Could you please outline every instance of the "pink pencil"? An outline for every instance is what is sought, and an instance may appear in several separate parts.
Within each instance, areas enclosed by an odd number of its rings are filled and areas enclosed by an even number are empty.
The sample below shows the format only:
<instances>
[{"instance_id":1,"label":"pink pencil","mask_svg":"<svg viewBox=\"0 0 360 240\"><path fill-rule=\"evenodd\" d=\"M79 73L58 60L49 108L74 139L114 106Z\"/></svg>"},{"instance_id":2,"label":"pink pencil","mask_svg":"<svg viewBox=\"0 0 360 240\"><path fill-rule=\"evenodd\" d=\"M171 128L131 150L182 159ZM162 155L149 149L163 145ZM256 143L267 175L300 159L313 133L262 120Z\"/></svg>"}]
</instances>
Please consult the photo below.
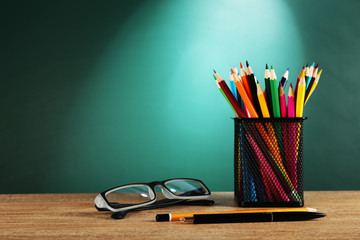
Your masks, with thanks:
<instances>
[{"instance_id":1,"label":"pink pencil","mask_svg":"<svg viewBox=\"0 0 360 240\"><path fill-rule=\"evenodd\" d=\"M288 95L288 117L290 118L294 118L295 116L295 106L294 93L293 88L291 83L290 85Z\"/></svg>"},{"instance_id":2,"label":"pink pencil","mask_svg":"<svg viewBox=\"0 0 360 240\"><path fill-rule=\"evenodd\" d=\"M280 106L281 116L282 118L286 118L287 117L286 100L284 90L280 82L279 85L279 98Z\"/></svg>"},{"instance_id":3,"label":"pink pencil","mask_svg":"<svg viewBox=\"0 0 360 240\"><path fill-rule=\"evenodd\" d=\"M286 130L285 128L285 133L287 136L288 141L284 141L284 147L285 151L286 165L288 170L289 176L291 180L294 185L295 189L297 189L297 154L296 143L297 133L296 129L297 127L297 123L288 123ZM295 116L295 104L294 91L291 83L290 85L288 95L288 117L290 118L294 118Z\"/></svg>"}]
</instances>

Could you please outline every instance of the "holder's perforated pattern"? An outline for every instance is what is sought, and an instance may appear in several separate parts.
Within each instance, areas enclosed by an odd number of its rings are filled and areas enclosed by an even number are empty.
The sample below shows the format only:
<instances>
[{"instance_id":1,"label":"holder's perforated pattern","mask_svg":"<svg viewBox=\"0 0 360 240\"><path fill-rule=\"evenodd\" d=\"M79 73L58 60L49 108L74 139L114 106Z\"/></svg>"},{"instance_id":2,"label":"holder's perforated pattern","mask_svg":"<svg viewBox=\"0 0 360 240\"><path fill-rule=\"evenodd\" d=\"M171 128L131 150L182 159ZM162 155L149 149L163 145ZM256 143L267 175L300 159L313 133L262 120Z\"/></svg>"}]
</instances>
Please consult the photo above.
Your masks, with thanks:
<instances>
[{"instance_id":1,"label":"holder's perforated pattern","mask_svg":"<svg viewBox=\"0 0 360 240\"><path fill-rule=\"evenodd\" d=\"M306 118L282 118L268 119L262 118L260 119L234 119L235 123L235 149L234 153L235 185L235 194L240 206L303 206L303 134L303 120Z\"/></svg>"}]
</instances>

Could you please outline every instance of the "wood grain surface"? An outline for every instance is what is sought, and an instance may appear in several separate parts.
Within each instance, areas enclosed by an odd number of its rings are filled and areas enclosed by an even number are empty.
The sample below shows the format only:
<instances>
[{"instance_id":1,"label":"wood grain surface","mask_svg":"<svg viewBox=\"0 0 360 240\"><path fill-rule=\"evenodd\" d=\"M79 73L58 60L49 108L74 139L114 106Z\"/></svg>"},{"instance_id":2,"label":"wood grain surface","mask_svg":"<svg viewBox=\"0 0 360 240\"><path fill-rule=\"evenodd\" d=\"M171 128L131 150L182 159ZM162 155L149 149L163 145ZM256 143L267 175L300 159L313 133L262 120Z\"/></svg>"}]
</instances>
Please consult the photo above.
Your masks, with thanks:
<instances>
[{"instance_id":1,"label":"wood grain surface","mask_svg":"<svg viewBox=\"0 0 360 240\"><path fill-rule=\"evenodd\" d=\"M328 215L324 218L309 221L295 222L245 223L198 225L180 222L155 222L155 215L159 213L236 210L241 208L236 206L232 192L213 193L211 198L216 201L216 206L176 206L160 209L149 210L129 213L124 220L111 220L109 212L98 212L94 207L93 200L97 194L30 194L0 195L0 239L143 239L303 239L360 239L360 191L317 191L315 192L305 192L305 206L317 208Z\"/></svg>"}]
</instances>

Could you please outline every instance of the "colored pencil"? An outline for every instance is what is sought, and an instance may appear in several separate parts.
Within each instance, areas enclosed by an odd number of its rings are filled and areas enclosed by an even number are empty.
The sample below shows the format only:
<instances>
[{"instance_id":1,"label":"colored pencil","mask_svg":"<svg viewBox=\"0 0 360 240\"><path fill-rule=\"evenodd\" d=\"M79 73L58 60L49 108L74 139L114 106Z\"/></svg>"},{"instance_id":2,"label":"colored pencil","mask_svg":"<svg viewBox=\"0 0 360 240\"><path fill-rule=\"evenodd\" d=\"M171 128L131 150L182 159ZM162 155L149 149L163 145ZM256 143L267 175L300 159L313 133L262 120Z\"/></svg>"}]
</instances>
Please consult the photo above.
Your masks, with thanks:
<instances>
[{"instance_id":1,"label":"colored pencil","mask_svg":"<svg viewBox=\"0 0 360 240\"><path fill-rule=\"evenodd\" d=\"M237 97L237 92L236 87L235 85L233 76L232 75L230 71L229 76L229 83L231 91L236 100L238 100Z\"/></svg>"},{"instance_id":2,"label":"colored pencil","mask_svg":"<svg viewBox=\"0 0 360 240\"><path fill-rule=\"evenodd\" d=\"M257 144L251 135L252 134L246 133L246 137L251 144L258 158L259 164L261 168L262 172L264 172L267 179L267 183L271 183L272 185L272 190L276 190L277 191L279 195L275 194L275 195L280 196L282 200L286 201L290 201L284 189L278 179L278 178L272 169L263 153L262 153L261 149Z\"/></svg>"},{"instance_id":3,"label":"colored pencil","mask_svg":"<svg viewBox=\"0 0 360 240\"><path fill-rule=\"evenodd\" d=\"M241 62L240 63L240 76L243 82L245 88L250 100L251 100L252 103L253 101L253 100L251 91L248 78L247 77L246 71L243 66Z\"/></svg>"},{"instance_id":4,"label":"colored pencil","mask_svg":"<svg viewBox=\"0 0 360 240\"><path fill-rule=\"evenodd\" d=\"M315 78L317 77L318 69L318 63L317 65L314 69L314 71L310 82L306 89L305 98L306 100L309 94L313 84L314 84Z\"/></svg>"},{"instance_id":5,"label":"colored pencil","mask_svg":"<svg viewBox=\"0 0 360 240\"><path fill-rule=\"evenodd\" d=\"M216 82L216 83L220 92L221 92L224 97L228 103L229 105L232 109L236 117L238 118L238 116L234 108L227 97L224 92L221 88L217 81ZM214 79L217 80L215 75L213 75Z\"/></svg>"},{"instance_id":6,"label":"colored pencil","mask_svg":"<svg viewBox=\"0 0 360 240\"><path fill-rule=\"evenodd\" d=\"M316 78L315 79L315 80L309 93L309 94L306 99L304 105L306 104L312 94L316 87L319 81L322 71L323 70L320 70Z\"/></svg>"},{"instance_id":7,"label":"colored pencil","mask_svg":"<svg viewBox=\"0 0 360 240\"><path fill-rule=\"evenodd\" d=\"M265 91L264 95L266 95L267 105L269 110L270 116L271 117L273 117L273 113L272 98L271 94L270 79L270 71L267 64L266 63L265 76L264 74L265 86Z\"/></svg>"},{"instance_id":8,"label":"colored pencil","mask_svg":"<svg viewBox=\"0 0 360 240\"><path fill-rule=\"evenodd\" d=\"M287 117L286 100L284 90L281 84L279 84L279 99L281 115L282 118L286 118Z\"/></svg>"},{"instance_id":9,"label":"colored pencil","mask_svg":"<svg viewBox=\"0 0 360 240\"><path fill-rule=\"evenodd\" d=\"M262 117L261 111L259 103L257 96L257 90L254 73L253 72L248 62L249 61L246 61L247 69L247 76L249 83L250 89L252 96L253 104L256 111L259 117Z\"/></svg>"},{"instance_id":10,"label":"colored pencil","mask_svg":"<svg viewBox=\"0 0 360 240\"><path fill-rule=\"evenodd\" d=\"M285 89L286 84L289 77L289 67L285 72L283 76L282 77L281 81L280 82L282 87Z\"/></svg>"},{"instance_id":11,"label":"colored pencil","mask_svg":"<svg viewBox=\"0 0 360 240\"><path fill-rule=\"evenodd\" d=\"M306 89L307 89L309 85L313 75L314 68L315 62L313 62L313 63L309 68L306 74L305 80L306 82Z\"/></svg>"},{"instance_id":12,"label":"colored pencil","mask_svg":"<svg viewBox=\"0 0 360 240\"><path fill-rule=\"evenodd\" d=\"M250 117L254 118L258 118L258 115L254 108L254 107L247 94L245 88L243 84L239 78L236 74L233 69L231 69L232 75L234 79L234 82L239 93L244 102L245 105L250 114Z\"/></svg>"},{"instance_id":13,"label":"colored pencil","mask_svg":"<svg viewBox=\"0 0 360 240\"><path fill-rule=\"evenodd\" d=\"M282 181L293 195L291 196L298 200L301 199L290 179L283 164L282 157L281 157L279 145L275 134L275 129L274 129L272 124L270 123L265 123L265 125L268 129L268 133L265 129L261 123L255 123L256 127L257 127L259 136L256 138L258 139L262 138L265 142L267 147L268 147L269 151L264 151L264 154L266 154L269 161L273 165L273 169L277 171L278 172L278 176L281 177L282 175ZM253 133L256 134L256 132Z\"/></svg>"},{"instance_id":14,"label":"colored pencil","mask_svg":"<svg viewBox=\"0 0 360 240\"><path fill-rule=\"evenodd\" d=\"M296 103L296 98L298 85L301 77L303 73L305 70L305 66L303 66L297 78L296 84L295 87L295 101Z\"/></svg>"},{"instance_id":15,"label":"colored pencil","mask_svg":"<svg viewBox=\"0 0 360 240\"><path fill-rule=\"evenodd\" d=\"M294 188L297 189L297 152L298 152L296 148L297 144L296 137L297 139L297 134L296 129L297 123L290 122L286 126L284 130L285 136L287 140L285 141L284 142L284 149L286 161L286 165L291 182L294 184ZM290 84L288 94L288 117L290 118L294 118L295 116L295 107L294 92L291 82Z\"/></svg>"},{"instance_id":16,"label":"colored pencil","mask_svg":"<svg viewBox=\"0 0 360 240\"><path fill-rule=\"evenodd\" d=\"M278 89L278 86L275 71L272 65L271 67L270 84L271 94L273 109L273 117L278 118L280 118L281 117L280 110Z\"/></svg>"},{"instance_id":17,"label":"colored pencil","mask_svg":"<svg viewBox=\"0 0 360 240\"><path fill-rule=\"evenodd\" d=\"M262 114L264 118L270 118L269 110L266 102L264 94L260 85L258 81L257 84L257 94L261 110Z\"/></svg>"},{"instance_id":18,"label":"colored pencil","mask_svg":"<svg viewBox=\"0 0 360 240\"><path fill-rule=\"evenodd\" d=\"M228 87L226 83L222 77L214 70L214 72L216 76L216 80L219 85L230 102L238 116L238 117L242 118L246 118L246 116L244 112L243 112L239 103L238 103Z\"/></svg>"},{"instance_id":19,"label":"colored pencil","mask_svg":"<svg viewBox=\"0 0 360 240\"><path fill-rule=\"evenodd\" d=\"M236 96L237 96L236 98L241 106L242 109L245 113L244 105L243 101L239 93L236 88L235 83L234 84L236 92ZM234 66L234 70L237 76L239 73L239 72L235 65ZM233 80L233 78L232 73L230 70L230 74Z\"/></svg>"},{"instance_id":20,"label":"colored pencil","mask_svg":"<svg viewBox=\"0 0 360 240\"><path fill-rule=\"evenodd\" d=\"M288 93L288 117L290 118L294 118L295 116L295 108L294 93L293 88L291 82L290 85Z\"/></svg>"},{"instance_id":21,"label":"colored pencil","mask_svg":"<svg viewBox=\"0 0 360 240\"><path fill-rule=\"evenodd\" d=\"M306 85L305 78L305 73L303 73L303 75L300 79L298 86L298 90L296 98L296 117L302 117L303 115L303 111L305 96Z\"/></svg>"}]
</instances>

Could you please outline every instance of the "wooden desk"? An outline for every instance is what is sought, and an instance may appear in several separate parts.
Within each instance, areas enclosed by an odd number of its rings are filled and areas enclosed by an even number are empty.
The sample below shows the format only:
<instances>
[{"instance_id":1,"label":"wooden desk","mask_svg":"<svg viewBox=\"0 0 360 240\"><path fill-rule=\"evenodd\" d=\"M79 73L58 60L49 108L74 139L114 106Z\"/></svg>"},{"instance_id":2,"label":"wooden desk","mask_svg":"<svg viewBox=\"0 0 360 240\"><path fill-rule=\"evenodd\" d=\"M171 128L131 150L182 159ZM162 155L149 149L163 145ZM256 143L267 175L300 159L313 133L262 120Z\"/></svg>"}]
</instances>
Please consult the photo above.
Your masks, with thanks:
<instances>
[{"instance_id":1,"label":"wooden desk","mask_svg":"<svg viewBox=\"0 0 360 240\"><path fill-rule=\"evenodd\" d=\"M360 239L360 191L340 191L338 192L305 192L305 202L306 206L320 209L327 214L327 217L311 221L295 222L247 223L198 225L176 222L155 222L155 215L159 213L228 210L238 209L233 198L233 193L213 193L212 199L216 200L216 206L209 207L189 206L176 206L168 208L129 213L124 220L114 220L110 218L110 214L105 212L97 212L93 203L96 194L36 194L14 195L0 195L0 239L52 239L116 239L245 239Z\"/></svg>"}]
</instances>

